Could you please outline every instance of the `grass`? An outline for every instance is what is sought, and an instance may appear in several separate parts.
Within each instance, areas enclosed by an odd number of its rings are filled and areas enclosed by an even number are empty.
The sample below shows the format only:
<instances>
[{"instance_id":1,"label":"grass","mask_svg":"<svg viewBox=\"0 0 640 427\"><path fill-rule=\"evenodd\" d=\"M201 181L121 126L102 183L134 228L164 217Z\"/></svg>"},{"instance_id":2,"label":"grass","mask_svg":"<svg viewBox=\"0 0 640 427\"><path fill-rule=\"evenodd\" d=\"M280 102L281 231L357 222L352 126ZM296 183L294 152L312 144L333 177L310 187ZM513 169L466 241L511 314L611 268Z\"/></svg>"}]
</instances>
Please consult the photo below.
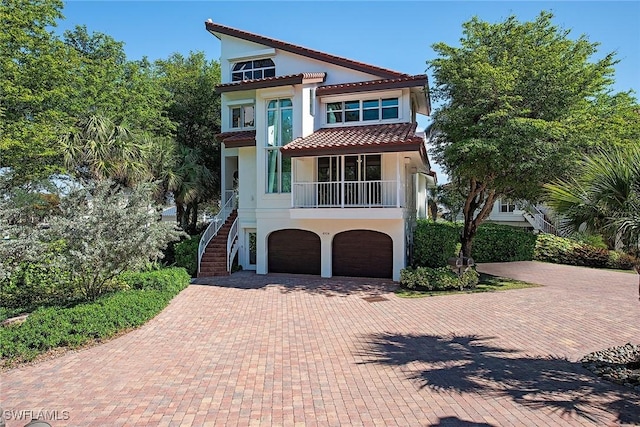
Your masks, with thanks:
<instances>
[{"instance_id":1,"label":"grass","mask_svg":"<svg viewBox=\"0 0 640 427\"><path fill-rule=\"evenodd\" d=\"M399 288L396 292L396 296L404 298L418 298L434 296L458 294L465 294L485 292L505 291L507 290L528 288L542 286L536 284L498 276L495 276L479 272L480 276L478 285L473 289L467 289L460 291L424 291Z\"/></svg>"}]
</instances>

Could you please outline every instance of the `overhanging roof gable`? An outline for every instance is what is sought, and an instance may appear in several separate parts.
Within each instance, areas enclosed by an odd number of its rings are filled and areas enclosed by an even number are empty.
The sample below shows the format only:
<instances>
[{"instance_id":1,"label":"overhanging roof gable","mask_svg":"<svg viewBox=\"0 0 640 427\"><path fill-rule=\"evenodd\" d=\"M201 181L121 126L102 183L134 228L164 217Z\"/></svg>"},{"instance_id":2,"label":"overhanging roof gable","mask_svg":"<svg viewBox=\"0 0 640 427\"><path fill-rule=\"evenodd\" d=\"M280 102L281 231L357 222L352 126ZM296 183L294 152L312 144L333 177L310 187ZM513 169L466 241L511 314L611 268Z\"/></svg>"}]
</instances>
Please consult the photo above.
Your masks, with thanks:
<instances>
[{"instance_id":1,"label":"overhanging roof gable","mask_svg":"<svg viewBox=\"0 0 640 427\"><path fill-rule=\"evenodd\" d=\"M381 77L387 79L408 76L407 74L360 62L323 52L310 49L275 39L225 26L223 25L211 22L205 22L206 30L215 35L221 34L233 37L296 54L351 69Z\"/></svg>"}]
</instances>

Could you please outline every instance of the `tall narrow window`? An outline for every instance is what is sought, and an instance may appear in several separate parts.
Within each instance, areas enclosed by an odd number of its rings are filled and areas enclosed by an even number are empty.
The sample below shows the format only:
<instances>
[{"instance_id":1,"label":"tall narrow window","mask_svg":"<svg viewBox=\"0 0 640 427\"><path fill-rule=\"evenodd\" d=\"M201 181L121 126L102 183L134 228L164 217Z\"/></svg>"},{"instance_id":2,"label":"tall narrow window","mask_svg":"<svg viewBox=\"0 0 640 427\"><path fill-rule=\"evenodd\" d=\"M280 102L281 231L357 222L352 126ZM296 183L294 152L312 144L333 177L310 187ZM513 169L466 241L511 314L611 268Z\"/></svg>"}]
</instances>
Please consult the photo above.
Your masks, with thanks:
<instances>
[{"instance_id":1,"label":"tall narrow window","mask_svg":"<svg viewBox=\"0 0 640 427\"><path fill-rule=\"evenodd\" d=\"M293 111L291 99L279 99L269 101L267 107L267 127L266 150L266 173L267 193L287 193L291 191L291 158L283 158L279 148L292 141L293 131Z\"/></svg>"}]
</instances>

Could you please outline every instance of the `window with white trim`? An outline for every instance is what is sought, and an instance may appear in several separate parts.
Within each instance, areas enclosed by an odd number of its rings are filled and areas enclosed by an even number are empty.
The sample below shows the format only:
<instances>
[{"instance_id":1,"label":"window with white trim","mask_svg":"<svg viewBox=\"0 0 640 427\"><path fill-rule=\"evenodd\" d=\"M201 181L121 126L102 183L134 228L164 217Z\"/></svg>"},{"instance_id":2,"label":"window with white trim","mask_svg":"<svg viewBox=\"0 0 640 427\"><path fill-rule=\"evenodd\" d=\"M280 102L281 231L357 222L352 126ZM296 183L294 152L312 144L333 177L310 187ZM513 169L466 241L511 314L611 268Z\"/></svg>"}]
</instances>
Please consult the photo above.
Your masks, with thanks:
<instances>
[{"instance_id":1,"label":"window with white trim","mask_svg":"<svg viewBox=\"0 0 640 427\"><path fill-rule=\"evenodd\" d=\"M251 60L235 63L233 66L231 76L233 81L241 81L245 80L258 79L275 76L275 64L272 59L268 58L264 59Z\"/></svg>"},{"instance_id":2,"label":"window with white trim","mask_svg":"<svg viewBox=\"0 0 640 427\"><path fill-rule=\"evenodd\" d=\"M287 157L283 157L280 148L293 140L293 105L290 98L268 100L267 109L267 121L266 156L266 193L291 193L291 159Z\"/></svg>"},{"instance_id":3,"label":"window with white trim","mask_svg":"<svg viewBox=\"0 0 640 427\"><path fill-rule=\"evenodd\" d=\"M395 97L393 98L384 98L330 102L326 104L326 124L352 123L377 121L394 120L399 118L399 99Z\"/></svg>"},{"instance_id":4,"label":"window with white trim","mask_svg":"<svg viewBox=\"0 0 640 427\"><path fill-rule=\"evenodd\" d=\"M234 106L230 107L230 128L235 129L244 129L249 128L253 129L255 125L255 108L253 104L248 105L242 105Z\"/></svg>"},{"instance_id":5,"label":"window with white trim","mask_svg":"<svg viewBox=\"0 0 640 427\"><path fill-rule=\"evenodd\" d=\"M509 213L514 212L515 209L516 211L516 207L515 203L509 200L501 200L500 211L502 213Z\"/></svg>"}]
</instances>

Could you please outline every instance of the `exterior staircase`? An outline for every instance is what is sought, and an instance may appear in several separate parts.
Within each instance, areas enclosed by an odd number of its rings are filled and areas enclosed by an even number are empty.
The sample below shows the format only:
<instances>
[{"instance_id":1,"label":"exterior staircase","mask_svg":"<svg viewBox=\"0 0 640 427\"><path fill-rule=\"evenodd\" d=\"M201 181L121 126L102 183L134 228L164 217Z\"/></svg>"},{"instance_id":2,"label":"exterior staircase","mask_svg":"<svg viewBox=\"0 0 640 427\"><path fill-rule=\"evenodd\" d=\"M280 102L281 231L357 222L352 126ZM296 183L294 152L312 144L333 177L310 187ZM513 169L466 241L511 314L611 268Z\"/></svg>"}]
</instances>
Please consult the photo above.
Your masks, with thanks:
<instances>
[{"instance_id":1,"label":"exterior staircase","mask_svg":"<svg viewBox=\"0 0 640 427\"><path fill-rule=\"evenodd\" d=\"M228 268L228 256L227 252L228 242L228 237L233 224L237 217L237 210L233 210L225 222L220 228L218 232L211 240L206 247L201 259L199 272L198 273L198 278L220 276L227 276L231 274Z\"/></svg>"}]
</instances>

